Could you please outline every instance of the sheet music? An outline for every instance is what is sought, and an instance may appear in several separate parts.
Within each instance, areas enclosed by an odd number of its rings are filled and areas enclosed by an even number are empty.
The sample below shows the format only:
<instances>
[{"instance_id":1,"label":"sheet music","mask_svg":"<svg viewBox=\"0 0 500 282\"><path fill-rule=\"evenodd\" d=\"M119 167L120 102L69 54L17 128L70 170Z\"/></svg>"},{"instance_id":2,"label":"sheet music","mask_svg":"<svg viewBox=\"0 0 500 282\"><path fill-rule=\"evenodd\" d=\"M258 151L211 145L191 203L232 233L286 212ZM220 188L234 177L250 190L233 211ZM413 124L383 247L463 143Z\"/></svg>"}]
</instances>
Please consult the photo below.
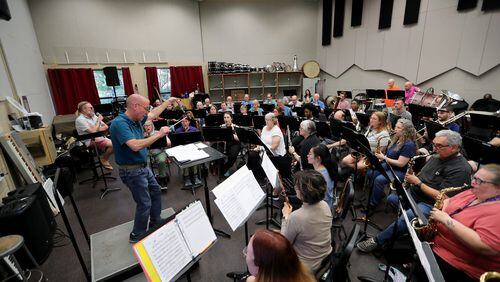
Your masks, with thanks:
<instances>
[{"instance_id":1,"label":"sheet music","mask_svg":"<svg viewBox=\"0 0 500 282\"><path fill-rule=\"evenodd\" d=\"M202 150L198 149L198 147L194 144L189 144L187 145L181 145L170 148L165 150L168 156L173 157L179 162L194 161L210 157L207 153Z\"/></svg>"},{"instance_id":2,"label":"sheet music","mask_svg":"<svg viewBox=\"0 0 500 282\"><path fill-rule=\"evenodd\" d=\"M421 264L425 271L430 282L435 282L434 278L432 274L431 267L426 255L425 255L422 243L418 237L415 230L414 229L411 224L405 211L402 207L400 202L400 206L399 208L404 212L402 212L406 225L414 244L416 252L420 260Z\"/></svg>"},{"instance_id":3,"label":"sheet music","mask_svg":"<svg viewBox=\"0 0 500 282\"><path fill-rule=\"evenodd\" d=\"M258 183L253 174L246 166L244 166L218 186L212 191L216 197L215 202L232 229L234 231L243 224L246 219L255 209L265 197L265 194Z\"/></svg>"},{"instance_id":4,"label":"sheet music","mask_svg":"<svg viewBox=\"0 0 500 282\"><path fill-rule=\"evenodd\" d=\"M175 221L173 220L168 223L144 239L143 244L156 270L162 281L169 281L173 279L177 273L179 273L192 259L191 254Z\"/></svg>"},{"instance_id":5,"label":"sheet music","mask_svg":"<svg viewBox=\"0 0 500 282\"><path fill-rule=\"evenodd\" d=\"M198 149L202 149L208 147L207 145L201 142L196 143L194 144Z\"/></svg>"},{"instance_id":6,"label":"sheet music","mask_svg":"<svg viewBox=\"0 0 500 282\"><path fill-rule=\"evenodd\" d=\"M278 184L278 171L266 153L264 153L262 160L262 167L265 173L273 188L276 188Z\"/></svg>"},{"instance_id":7,"label":"sheet music","mask_svg":"<svg viewBox=\"0 0 500 282\"><path fill-rule=\"evenodd\" d=\"M176 216L177 221L193 257L197 256L205 250L217 239L213 229L200 201L196 201Z\"/></svg>"}]
</instances>

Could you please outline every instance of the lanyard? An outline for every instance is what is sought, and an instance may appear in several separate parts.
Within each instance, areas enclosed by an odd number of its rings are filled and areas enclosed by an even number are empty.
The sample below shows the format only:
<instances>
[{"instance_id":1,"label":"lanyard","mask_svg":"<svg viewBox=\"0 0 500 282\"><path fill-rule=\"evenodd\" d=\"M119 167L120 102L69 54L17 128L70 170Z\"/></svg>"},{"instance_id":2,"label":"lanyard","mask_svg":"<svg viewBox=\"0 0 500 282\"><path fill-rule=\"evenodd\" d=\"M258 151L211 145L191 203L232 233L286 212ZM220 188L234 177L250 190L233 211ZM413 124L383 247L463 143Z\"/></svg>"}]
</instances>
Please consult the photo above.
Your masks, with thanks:
<instances>
[{"instance_id":1,"label":"lanyard","mask_svg":"<svg viewBox=\"0 0 500 282\"><path fill-rule=\"evenodd\" d=\"M468 204L463 207L459 208L458 209L454 211L449 214L450 216L451 217L456 214L471 206L471 205L476 199L473 200L468 203ZM496 195L498 196L491 197L475 205L472 206L475 206L484 203L496 201L499 201L500 199L500 195Z\"/></svg>"}]
</instances>

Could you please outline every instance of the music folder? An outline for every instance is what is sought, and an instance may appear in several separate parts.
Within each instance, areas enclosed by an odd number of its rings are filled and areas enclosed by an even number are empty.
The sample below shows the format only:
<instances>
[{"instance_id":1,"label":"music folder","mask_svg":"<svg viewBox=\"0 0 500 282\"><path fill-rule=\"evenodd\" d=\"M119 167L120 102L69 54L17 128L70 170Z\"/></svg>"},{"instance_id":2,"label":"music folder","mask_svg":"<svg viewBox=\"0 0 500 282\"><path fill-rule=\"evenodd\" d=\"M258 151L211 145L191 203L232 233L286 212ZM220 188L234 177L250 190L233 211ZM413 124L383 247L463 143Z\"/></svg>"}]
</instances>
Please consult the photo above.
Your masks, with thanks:
<instances>
[{"instance_id":1,"label":"music folder","mask_svg":"<svg viewBox=\"0 0 500 282\"><path fill-rule=\"evenodd\" d=\"M148 281L173 281L177 279L213 245L217 239L214 231L200 201L195 201L187 206L184 210L176 214L174 218L133 246L134 253L140 264L145 274Z\"/></svg>"}]
</instances>

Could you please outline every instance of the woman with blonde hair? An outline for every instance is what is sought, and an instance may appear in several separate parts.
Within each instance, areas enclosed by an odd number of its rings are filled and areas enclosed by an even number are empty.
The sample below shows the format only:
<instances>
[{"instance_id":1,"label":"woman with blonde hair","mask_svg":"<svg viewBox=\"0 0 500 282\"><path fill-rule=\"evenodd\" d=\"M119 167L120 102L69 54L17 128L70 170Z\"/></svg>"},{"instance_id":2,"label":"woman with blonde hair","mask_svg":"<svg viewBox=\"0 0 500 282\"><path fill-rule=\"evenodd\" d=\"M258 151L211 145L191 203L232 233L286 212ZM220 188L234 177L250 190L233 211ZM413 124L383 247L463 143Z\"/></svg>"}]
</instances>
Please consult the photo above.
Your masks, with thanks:
<instances>
[{"instance_id":1,"label":"woman with blonde hair","mask_svg":"<svg viewBox=\"0 0 500 282\"><path fill-rule=\"evenodd\" d=\"M250 240L245 253L247 266L251 275L247 278L246 282L312 282L316 280L301 262L290 242L280 233L274 231L262 229L256 231Z\"/></svg>"},{"instance_id":2,"label":"woman with blonde hair","mask_svg":"<svg viewBox=\"0 0 500 282\"><path fill-rule=\"evenodd\" d=\"M389 130L386 114L382 112L378 111L373 113L370 118L368 130L365 135L369 142L371 151L376 152L378 148L381 152L385 152L390 139ZM356 166L358 171L364 171L368 168L366 167L364 158L355 158L351 153L341 160L343 165L354 169Z\"/></svg>"}]
</instances>

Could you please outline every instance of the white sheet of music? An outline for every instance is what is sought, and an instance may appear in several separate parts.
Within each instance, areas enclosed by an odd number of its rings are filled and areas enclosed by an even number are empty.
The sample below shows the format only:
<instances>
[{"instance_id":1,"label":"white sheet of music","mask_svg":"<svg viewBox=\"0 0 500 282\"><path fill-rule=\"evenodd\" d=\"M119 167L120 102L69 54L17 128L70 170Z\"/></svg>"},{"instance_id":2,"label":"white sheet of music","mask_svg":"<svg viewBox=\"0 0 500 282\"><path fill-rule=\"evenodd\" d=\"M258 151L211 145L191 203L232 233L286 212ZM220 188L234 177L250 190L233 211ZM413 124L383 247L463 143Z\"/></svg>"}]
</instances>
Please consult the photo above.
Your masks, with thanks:
<instances>
[{"instance_id":1,"label":"white sheet of music","mask_svg":"<svg viewBox=\"0 0 500 282\"><path fill-rule=\"evenodd\" d=\"M262 163L261 165L273 188L276 188L278 185L278 171L266 153L264 153L263 156Z\"/></svg>"},{"instance_id":2,"label":"white sheet of music","mask_svg":"<svg viewBox=\"0 0 500 282\"><path fill-rule=\"evenodd\" d=\"M405 211L400 204L400 208L403 212L402 213L405 220L406 225L414 244L415 248L415 249L420 260L421 264L425 271L430 282L434 282L434 278L431 271L431 267L429 261L428 261L423 249L422 243L418 237L415 230L414 230Z\"/></svg>"},{"instance_id":3,"label":"white sheet of music","mask_svg":"<svg viewBox=\"0 0 500 282\"><path fill-rule=\"evenodd\" d=\"M194 144L188 144L186 145L182 145L176 146L172 148L166 149L165 151L170 157L174 157L178 162L193 161L210 157L207 153L202 150L201 150Z\"/></svg>"},{"instance_id":4,"label":"white sheet of music","mask_svg":"<svg viewBox=\"0 0 500 282\"><path fill-rule=\"evenodd\" d=\"M216 197L215 202L233 231L243 224L245 220L261 201L265 198L265 194L260 187L252 172L244 166L230 177L214 189L213 192Z\"/></svg>"},{"instance_id":5,"label":"white sheet of music","mask_svg":"<svg viewBox=\"0 0 500 282\"><path fill-rule=\"evenodd\" d=\"M143 244L159 276L161 277L162 281L169 281L173 279L177 273L179 273L193 258L174 219L150 235L144 240Z\"/></svg>"},{"instance_id":6,"label":"white sheet of music","mask_svg":"<svg viewBox=\"0 0 500 282\"><path fill-rule=\"evenodd\" d=\"M193 257L197 256L209 247L216 239L215 233L200 201L196 201L187 208L179 213L176 217L178 224L191 251Z\"/></svg>"}]
</instances>

